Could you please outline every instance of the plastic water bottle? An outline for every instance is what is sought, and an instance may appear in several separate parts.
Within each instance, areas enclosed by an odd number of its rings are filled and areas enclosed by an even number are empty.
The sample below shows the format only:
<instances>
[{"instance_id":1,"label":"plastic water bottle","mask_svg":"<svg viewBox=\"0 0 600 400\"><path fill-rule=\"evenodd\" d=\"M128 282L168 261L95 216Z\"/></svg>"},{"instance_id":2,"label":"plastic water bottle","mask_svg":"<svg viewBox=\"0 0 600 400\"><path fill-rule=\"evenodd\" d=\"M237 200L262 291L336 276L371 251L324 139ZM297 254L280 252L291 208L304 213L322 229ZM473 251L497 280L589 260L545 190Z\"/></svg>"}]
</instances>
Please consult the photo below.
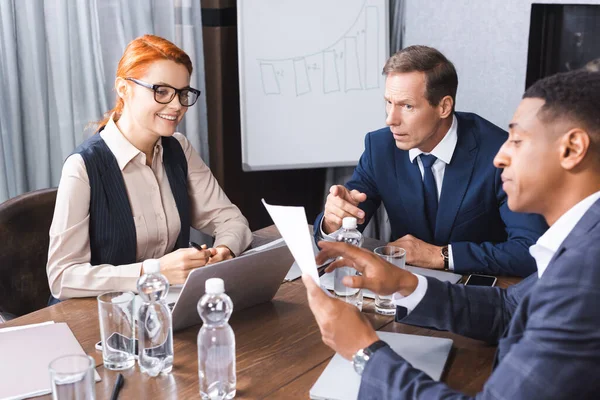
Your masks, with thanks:
<instances>
[{"instance_id":1,"label":"plastic water bottle","mask_svg":"<svg viewBox=\"0 0 600 400\"><path fill-rule=\"evenodd\" d=\"M235 338L234 333L228 322L233 310L233 304L229 296L225 295L223 279L217 278L211 278L206 281L205 286L206 293L200 300L197 307L198 312L204 323L199 332L197 341L198 349L198 369L201 399L232 399L236 393L236 371Z\"/></svg>"},{"instance_id":2,"label":"plastic water bottle","mask_svg":"<svg viewBox=\"0 0 600 400\"><path fill-rule=\"evenodd\" d=\"M160 272L160 260L150 259L143 262L143 274L139 279L137 283L138 292L143 301L138 313L138 331L139 349L138 360L141 371L153 377L161 373L166 374L171 372L173 363L173 335L171 314L165 301L169 288L168 280Z\"/></svg>"},{"instance_id":3,"label":"plastic water bottle","mask_svg":"<svg viewBox=\"0 0 600 400\"><path fill-rule=\"evenodd\" d=\"M353 288L349 288L342 283L343 278L346 276L353 276L358 275L358 271L351 267L343 267L335 269L334 273L334 294L340 299L357 307L362 311L363 299L363 294L362 289ZM357 220L353 217L344 217L342 228L336 233L336 241L341 242L345 242L354 246L361 247L363 243L363 236L357 229Z\"/></svg>"}]
</instances>

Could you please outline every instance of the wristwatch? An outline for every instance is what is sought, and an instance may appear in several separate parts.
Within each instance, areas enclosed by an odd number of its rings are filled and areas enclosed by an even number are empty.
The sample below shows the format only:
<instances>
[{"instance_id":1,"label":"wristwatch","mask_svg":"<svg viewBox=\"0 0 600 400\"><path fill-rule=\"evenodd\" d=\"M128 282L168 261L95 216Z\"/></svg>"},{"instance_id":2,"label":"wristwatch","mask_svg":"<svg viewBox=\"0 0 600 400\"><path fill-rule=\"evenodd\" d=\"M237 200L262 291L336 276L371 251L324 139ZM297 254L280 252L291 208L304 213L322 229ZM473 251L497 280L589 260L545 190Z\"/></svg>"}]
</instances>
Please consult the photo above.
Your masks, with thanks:
<instances>
[{"instance_id":1,"label":"wristwatch","mask_svg":"<svg viewBox=\"0 0 600 400\"><path fill-rule=\"evenodd\" d=\"M375 351L388 345L383 340L378 340L369 346L363 349L358 350L352 357L352 361L354 369L359 375L362 375L367 363Z\"/></svg>"},{"instance_id":2,"label":"wristwatch","mask_svg":"<svg viewBox=\"0 0 600 400\"><path fill-rule=\"evenodd\" d=\"M441 250L441 255L443 259L444 263L444 270L448 271L449 269L449 252L447 244L446 246L443 246Z\"/></svg>"}]
</instances>

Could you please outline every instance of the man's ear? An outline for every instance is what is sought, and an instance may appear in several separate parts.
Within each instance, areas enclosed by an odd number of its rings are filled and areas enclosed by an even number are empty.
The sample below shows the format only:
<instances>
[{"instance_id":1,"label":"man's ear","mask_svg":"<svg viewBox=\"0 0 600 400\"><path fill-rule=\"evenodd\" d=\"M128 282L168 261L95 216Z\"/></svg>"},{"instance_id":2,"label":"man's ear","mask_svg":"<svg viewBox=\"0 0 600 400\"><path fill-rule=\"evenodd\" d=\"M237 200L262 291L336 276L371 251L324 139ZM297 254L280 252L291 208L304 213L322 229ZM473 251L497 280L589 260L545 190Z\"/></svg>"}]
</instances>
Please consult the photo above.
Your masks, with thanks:
<instances>
[{"instance_id":1,"label":"man's ear","mask_svg":"<svg viewBox=\"0 0 600 400\"><path fill-rule=\"evenodd\" d=\"M120 77L117 77L115 81L115 89L119 97L124 100L127 94L128 90L128 85L126 80Z\"/></svg>"},{"instance_id":2,"label":"man's ear","mask_svg":"<svg viewBox=\"0 0 600 400\"><path fill-rule=\"evenodd\" d=\"M443 98L442 99L439 104L440 112L440 118L445 118L451 115L453 109L454 103L452 97L448 95Z\"/></svg>"},{"instance_id":3,"label":"man's ear","mask_svg":"<svg viewBox=\"0 0 600 400\"><path fill-rule=\"evenodd\" d=\"M580 128L574 128L564 134L560 140L560 152L561 166L566 170L571 170L579 166L589 151L590 143L590 136L586 131Z\"/></svg>"}]
</instances>

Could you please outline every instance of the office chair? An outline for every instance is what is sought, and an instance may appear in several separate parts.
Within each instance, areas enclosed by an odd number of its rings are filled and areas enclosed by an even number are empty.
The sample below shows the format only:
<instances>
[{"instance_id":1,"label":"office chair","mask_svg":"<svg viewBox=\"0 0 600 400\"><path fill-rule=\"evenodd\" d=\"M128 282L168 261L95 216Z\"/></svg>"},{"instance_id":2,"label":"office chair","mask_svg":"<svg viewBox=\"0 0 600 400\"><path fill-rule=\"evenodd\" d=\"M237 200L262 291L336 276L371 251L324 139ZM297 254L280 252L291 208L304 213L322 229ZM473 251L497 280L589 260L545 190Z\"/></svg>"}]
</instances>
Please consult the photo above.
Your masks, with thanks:
<instances>
[{"instance_id":1,"label":"office chair","mask_svg":"<svg viewBox=\"0 0 600 400\"><path fill-rule=\"evenodd\" d=\"M38 190L27 193L8 200L0 205L0 322L46 307L50 293L46 270L49 242L49 230L53 216L57 192L56 188Z\"/></svg>"}]
</instances>

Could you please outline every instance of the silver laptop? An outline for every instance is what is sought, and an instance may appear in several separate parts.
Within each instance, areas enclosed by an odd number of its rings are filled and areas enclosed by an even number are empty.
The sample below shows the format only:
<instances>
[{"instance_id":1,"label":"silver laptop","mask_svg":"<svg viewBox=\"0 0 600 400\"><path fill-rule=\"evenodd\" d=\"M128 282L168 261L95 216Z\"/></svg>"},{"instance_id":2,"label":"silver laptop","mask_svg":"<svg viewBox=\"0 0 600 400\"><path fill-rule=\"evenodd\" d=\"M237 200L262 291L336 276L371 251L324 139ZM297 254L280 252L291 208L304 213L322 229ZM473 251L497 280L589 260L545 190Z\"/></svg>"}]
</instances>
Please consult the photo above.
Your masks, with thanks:
<instances>
[{"instance_id":1,"label":"silver laptop","mask_svg":"<svg viewBox=\"0 0 600 400\"><path fill-rule=\"evenodd\" d=\"M215 277L223 279L225 284L225 291L232 300L234 305L234 312L271 300L279 288L294 259L284 241L275 241L272 246L266 245L260 251L252 250L233 259L196 269L191 272L182 288L174 287L167 297L167 302L174 302L172 308L173 330L177 331L202 322L197 311L197 304L199 300L205 293L205 283L207 279Z\"/></svg>"}]
</instances>

